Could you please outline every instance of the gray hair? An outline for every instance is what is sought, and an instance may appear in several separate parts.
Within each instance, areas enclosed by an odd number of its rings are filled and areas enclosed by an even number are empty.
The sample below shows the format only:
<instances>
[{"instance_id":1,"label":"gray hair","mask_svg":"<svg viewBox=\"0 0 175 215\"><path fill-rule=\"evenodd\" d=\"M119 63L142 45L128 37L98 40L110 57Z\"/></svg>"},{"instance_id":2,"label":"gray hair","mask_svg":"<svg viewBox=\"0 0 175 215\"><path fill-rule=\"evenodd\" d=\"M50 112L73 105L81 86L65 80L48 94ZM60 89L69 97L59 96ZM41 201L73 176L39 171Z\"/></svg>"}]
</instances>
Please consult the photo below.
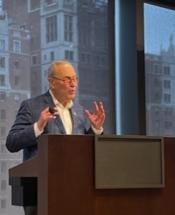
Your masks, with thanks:
<instances>
[{"instance_id":1,"label":"gray hair","mask_svg":"<svg viewBox=\"0 0 175 215\"><path fill-rule=\"evenodd\" d=\"M53 62L52 62L48 69L48 77L53 77L55 72L55 66L64 65L68 64L72 66L72 65L69 61L65 60L57 60Z\"/></svg>"}]
</instances>

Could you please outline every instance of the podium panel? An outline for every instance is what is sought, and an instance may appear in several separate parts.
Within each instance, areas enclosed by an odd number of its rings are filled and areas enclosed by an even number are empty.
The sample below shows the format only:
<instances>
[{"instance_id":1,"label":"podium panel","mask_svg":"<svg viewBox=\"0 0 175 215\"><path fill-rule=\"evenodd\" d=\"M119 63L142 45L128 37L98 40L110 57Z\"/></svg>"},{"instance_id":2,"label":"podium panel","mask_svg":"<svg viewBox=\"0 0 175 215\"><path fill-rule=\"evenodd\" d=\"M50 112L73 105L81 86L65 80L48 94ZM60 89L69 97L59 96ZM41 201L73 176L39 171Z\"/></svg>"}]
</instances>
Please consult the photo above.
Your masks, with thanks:
<instances>
[{"instance_id":1,"label":"podium panel","mask_svg":"<svg viewBox=\"0 0 175 215\"><path fill-rule=\"evenodd\" d=\"M97 136L95 143L95 184L97 189L138 188L160 188L164 187L164 149L163 138L154 137L134 136Z\"/></svg>"},{"instance_id":2,"label":"podium panel","mask_svg":"<svg viewBox=\"0 0 175 215\"><path fill-rule=\"evenodd\" d=\"M110 189L95 189L95 143L94 136L68 135L47 135L40 138L38 146L38 151L37 156L9 170L10 182L12 182L12 190L25 184L23 183L11 180L17 178L24 179L35 178L37 185L37 195L38 215L51 215L55 214L68 215L120 215L126 214L135 215L172 215L175 211L175 203L174 205L175 194L175 138L164 138L165 174L165 186L160 189L154 188ZM21 189L29 193L24 195L34 195L27 189ZM20 198L18 198L18 203L19 205Z\"/></svg>"}]
</instances>

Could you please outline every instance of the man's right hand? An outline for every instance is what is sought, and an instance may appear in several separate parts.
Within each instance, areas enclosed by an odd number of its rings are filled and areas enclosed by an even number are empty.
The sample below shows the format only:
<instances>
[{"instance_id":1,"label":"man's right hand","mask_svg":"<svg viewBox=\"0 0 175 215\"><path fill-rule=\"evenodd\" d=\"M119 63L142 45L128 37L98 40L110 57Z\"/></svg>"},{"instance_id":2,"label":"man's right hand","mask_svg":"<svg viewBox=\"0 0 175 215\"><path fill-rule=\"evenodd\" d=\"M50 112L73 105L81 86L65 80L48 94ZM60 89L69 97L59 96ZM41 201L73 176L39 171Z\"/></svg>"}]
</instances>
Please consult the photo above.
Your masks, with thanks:
<instances>
[{"instance_id":1,"label":"man's right hand","mask_svg":"<svg viewBox=\"0 0 175 215\"><path fill-rule=\"evenodd\" d=\"M55 117L55 115L49 111L49 107L45 108L40 114L40 116L37 122L36 121L39 130L41 131L44 130L45 127L47 123L50 119L54 119Z\"/></svg>"}]
</instances>

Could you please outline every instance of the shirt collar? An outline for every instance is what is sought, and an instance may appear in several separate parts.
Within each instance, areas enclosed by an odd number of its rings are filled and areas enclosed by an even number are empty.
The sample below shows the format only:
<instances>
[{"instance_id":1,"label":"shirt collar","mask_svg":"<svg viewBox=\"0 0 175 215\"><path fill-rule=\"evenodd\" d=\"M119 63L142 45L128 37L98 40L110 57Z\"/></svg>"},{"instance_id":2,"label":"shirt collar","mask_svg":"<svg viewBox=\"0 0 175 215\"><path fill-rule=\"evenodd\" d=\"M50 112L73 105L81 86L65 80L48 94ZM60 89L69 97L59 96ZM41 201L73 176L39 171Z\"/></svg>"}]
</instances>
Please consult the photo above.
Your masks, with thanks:
<instances>
[{"instance_id":1,"label":"shirt collar","mask_svg":"<svg viewBox=\"0 0 175 215\"><path fill-rule=\"evenodd\" d=\"M52 98L55 105L55 106L59 106L60 108L64 108L68 109L72 108L73 104L73 101L72 100L65 105L67 106L63 106L62 103L61 103L56 99L51 90L50 88L49 91L49 92Z\"/></svg>"}]
</instances>

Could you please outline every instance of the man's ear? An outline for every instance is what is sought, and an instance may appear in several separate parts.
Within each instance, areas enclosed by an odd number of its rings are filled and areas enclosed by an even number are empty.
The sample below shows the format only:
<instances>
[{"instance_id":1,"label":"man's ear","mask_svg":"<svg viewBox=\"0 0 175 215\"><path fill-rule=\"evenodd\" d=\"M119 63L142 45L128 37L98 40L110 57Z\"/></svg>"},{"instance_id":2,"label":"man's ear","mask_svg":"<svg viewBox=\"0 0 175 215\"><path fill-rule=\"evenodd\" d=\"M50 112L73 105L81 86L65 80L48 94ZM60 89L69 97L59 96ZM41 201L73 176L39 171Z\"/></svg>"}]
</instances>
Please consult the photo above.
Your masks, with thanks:
<instances>
[{"instance_id":1,"label":"man's ear","mask_svg":"<svg viewBox=\"0 0 175 215\"><path fill-rule=\"evenodd\" d=\"M54 89L54 80L52 78L48 78L48 82L49 86L50 89Z\"/></svg>"}]
</instances>

